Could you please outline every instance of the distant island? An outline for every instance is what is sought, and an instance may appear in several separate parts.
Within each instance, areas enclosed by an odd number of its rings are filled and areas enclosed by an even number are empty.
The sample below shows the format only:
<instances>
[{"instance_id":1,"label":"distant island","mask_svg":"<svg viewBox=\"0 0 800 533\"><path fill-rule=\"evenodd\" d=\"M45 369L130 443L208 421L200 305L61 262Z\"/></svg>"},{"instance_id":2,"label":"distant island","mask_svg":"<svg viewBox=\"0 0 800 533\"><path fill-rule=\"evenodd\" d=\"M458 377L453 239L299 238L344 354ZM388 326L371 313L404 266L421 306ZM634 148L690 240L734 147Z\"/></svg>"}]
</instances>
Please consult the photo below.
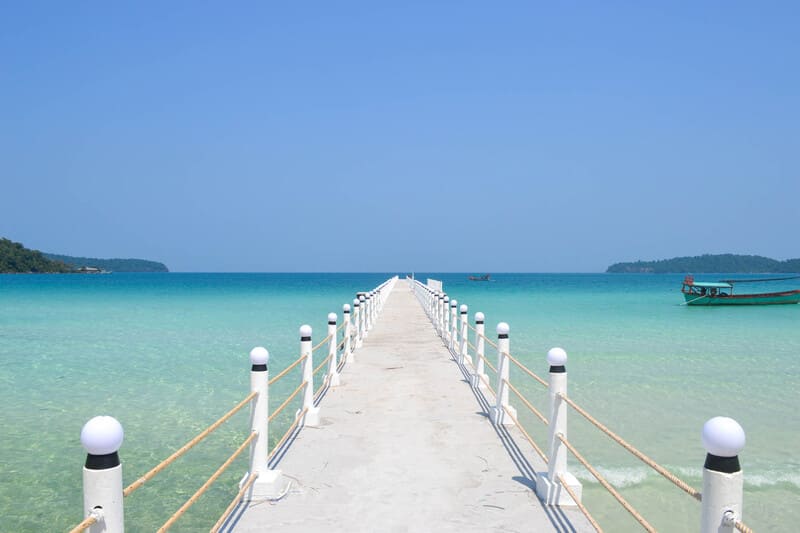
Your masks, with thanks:
<instances>
[{"instance_id":1,"label":"distant island","mask_svg":"<svg viewBox=\"0 0 800 533\"><path fill-rule=\"evenodd\" d=\"M140 259L104 259L96 258L76 257L46 253L42 254L47 258L54 261L59 261L78 269L84 267L93 267L112 272L169 272L167 266L162 263L158 262Z\"/></svg>"},{"instance_id":2,"label":"distant island","mask_svg":"<svg viewBox=\"0 0 800 533\"><path fill-rule=\"evenodd\" d=\"M706 254L701 256L683 257L678 257L670 259L616 263L608 267L606 273L750 273L800 273L800 259L792 259L781 261L761 256L751 255L723 254Z\"/></svg>"},{"instance_id":3,"label":"distant island","mask_svg":"<svg viewBox=\"0 0 800 533\"><path fill-rule=\"evenodd\" d=\"M168 272L167 267L162 263L138 259L107 259L87 258L43 253L39 251L26 248L23 244L4 238L0 238L0 273L74 273L103 271L112 272Z\"/></svg>"}]
</instances>

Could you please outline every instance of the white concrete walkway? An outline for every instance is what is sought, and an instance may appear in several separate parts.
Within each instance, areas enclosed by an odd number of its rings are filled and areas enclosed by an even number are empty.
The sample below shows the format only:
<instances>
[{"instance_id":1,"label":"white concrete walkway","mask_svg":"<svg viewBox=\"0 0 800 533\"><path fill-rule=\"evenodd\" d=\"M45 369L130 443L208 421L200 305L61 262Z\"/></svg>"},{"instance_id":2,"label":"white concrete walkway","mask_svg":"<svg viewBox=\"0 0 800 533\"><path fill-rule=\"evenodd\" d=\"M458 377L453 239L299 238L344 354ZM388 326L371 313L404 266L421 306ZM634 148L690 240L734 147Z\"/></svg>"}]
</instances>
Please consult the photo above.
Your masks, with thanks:
<instances>
[{"instance_id":1,"label":"white concrete walkway","mask_svg":"<svg viewBox=\"0 0 800 533\"><path fill-rule=\"evenodd\" d=\"M363 531L419 532L466 531L594 531L578 510L543 507L534 493L535 473L546 469L516 430L495 429L459 367L452 360L405 282L398 281L369 337L356 353L356 362L344 367L341 386L330 390L320 403L322 427L302 429L277 465L292 483L285 497L278 502L257 502L240 506L226 526L226 531L358 532Z\"/></svg>"}]
</instances>

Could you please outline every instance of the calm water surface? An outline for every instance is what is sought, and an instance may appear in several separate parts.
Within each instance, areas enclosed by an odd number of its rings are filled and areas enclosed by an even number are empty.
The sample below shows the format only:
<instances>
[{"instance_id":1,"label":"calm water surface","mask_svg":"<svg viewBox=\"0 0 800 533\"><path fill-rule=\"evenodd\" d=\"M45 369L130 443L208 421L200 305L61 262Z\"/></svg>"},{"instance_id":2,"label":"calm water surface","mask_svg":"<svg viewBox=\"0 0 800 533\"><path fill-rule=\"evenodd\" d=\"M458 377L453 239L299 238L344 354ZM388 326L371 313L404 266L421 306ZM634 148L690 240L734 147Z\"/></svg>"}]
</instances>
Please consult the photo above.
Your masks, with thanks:
<instances>
[{"instance_id":1,"label":"calm water surface","mask_svg":"<svg viewBox=\"0 0 800 533\"><path fill-rule=\"evenodd\" d=\"M82 519L80 427L96 414L111 414L121 421L126 433L121 455L127 485L223 414L248 393L248 353L255 344L269 347L272 357L270 369L276 372L298 357L297 329L303 322L313 325L316 340L324 336L327 312L339 312L356 291L372 288L392 274L168 274L0 276L0 402L4 405L0 441L0 514L3 531L65 530ZM745 308L686 308L678 291L682 275L639 275L509 274L493 276L493 282L468 282L464 274L433 274L453 297L486 315L488 332L501 320L511 324L511 352L543 376L547 370L545 354L552 345L567 349L570 395L607 425L699 489L704 455L699 436L703 422L715 415L737 418L747 432L747 445L740 458L745 472L745 521L759 531L791 530L800 519L800 463L797 458L800 428L800 305ZM699 505L570 413L570 438L660 531L695 530L699 519ZM247 435L247 413L240 413L202 444L126 500L126 523L132 532L157 529L200 485ZM207 530L235 494L235 486L246 468L245 459L237 462L174 529L178 531ZM584 484L585 502L608 531L636 531L640 529L585 471L574 469ZM512 378L539 407L546 408L544 389L512 371ZM270 392L278 400L296 386L300 377L291 375ZM546 442L542 425L527 415L524 421L539 442ZM284 432L292 408L271 430L273 441Z\"/></svg>"}]
</instances>

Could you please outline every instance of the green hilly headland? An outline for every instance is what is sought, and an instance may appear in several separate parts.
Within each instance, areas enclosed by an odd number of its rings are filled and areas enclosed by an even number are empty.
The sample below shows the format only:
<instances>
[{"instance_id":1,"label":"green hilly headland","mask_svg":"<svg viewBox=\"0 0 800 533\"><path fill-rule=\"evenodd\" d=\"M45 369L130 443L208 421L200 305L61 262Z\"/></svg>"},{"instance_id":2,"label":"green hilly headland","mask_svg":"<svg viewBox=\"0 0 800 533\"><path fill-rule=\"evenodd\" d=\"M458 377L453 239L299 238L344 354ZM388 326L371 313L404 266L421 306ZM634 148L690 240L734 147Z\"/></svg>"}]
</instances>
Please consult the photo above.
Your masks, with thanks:
<instances>
[{"instance_id":1,"label":"green hilly headland","mask_svg":"<svg viewBox=\"0 0 800 533\"><path fill-rule=\"evenodd\" d=\"M42 252L26 248L23 244L12 241L6 238L0 238L0 273L65 273L72 272L74 269L68 265L59 261L48 259Z\"/></svg>"},{"instance_id":2,"label":"green hilly headland","mask_svg":"<svg viewBox=\"0 0 800 533\"><path fill-rule=\"evenodd\" d=\"M0 273L73 273L82 267L93 267L112 272L168 272L168 268L163 263L139 259L106 259L77 257L45 253L27 248L22 244L6 238L0 238Z\"/></svg>"},{"instance_id":3,"label":"green hilly headland","mask_svg":"<svg viewBox=\"0 0 800 533\"><path fill-rule=\"evenodd\" d=\"M75 268L86 267L95 267L112 272L167 272L169 271L166 265L162 263L148 260L128 258L130 259L105 259L97 258L77 257L46 253L44 255L49 259L62 262Z\"/></svg>"},{"instance_id":4,"label":"green hilly headland","mask_svg":"<svg viewBox=\"0 0 800 533\"><path fill-rule=\"evenodd\" d=\"M718 254L705 254L700 256L682 257L649 261L621 262L609 266L606 272L611 273L796 273L800 272L800 259L777 260L756 255Z\"/></svg>"}]
</instances>

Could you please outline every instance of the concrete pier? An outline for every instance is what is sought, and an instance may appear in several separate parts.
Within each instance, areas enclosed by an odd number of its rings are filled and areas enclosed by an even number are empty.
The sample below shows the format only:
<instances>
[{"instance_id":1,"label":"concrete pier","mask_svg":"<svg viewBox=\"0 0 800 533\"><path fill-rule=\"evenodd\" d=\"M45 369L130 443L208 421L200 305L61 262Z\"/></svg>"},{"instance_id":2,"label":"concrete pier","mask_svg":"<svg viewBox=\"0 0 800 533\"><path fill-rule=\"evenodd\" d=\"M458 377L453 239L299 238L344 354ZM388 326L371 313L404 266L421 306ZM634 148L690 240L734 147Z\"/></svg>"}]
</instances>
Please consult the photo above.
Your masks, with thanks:
<instances>
[{"instance_id":1,"label":"concrete pier","mask_svg":"<svg viewBox=\"0 0 800 533\"><path fill-rule=\"evenodd\" d=\"M319 426L302 428L274 468L280 468L291 484L282 498L241 504L222 531L250 532L273 531L314 532L403 531L594 531L578 509L542 506L535 493L535 472L548 470L514 427L495 428L488 419L489 406L474 393L468 379L450 355L405 283L397 283L354 363L347 364L340 376L340 385L330 389L321 401Z\"/></svg>"}]
</instances>

